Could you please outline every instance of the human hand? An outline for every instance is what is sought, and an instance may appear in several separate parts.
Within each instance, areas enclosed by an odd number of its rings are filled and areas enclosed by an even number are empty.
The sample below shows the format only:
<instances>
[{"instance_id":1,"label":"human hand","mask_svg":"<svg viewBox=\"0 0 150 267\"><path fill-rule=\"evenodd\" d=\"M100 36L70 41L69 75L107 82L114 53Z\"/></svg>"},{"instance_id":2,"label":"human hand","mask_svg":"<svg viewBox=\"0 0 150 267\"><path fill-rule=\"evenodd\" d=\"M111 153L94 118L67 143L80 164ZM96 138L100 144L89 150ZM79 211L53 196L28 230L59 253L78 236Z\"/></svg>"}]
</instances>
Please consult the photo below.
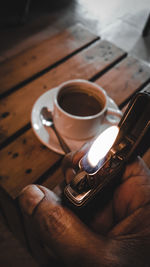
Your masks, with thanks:
<instances>
[{"instance_id":1,"label":"human hand","mask_svg":"<svg viewBox=\"0 0 150 267\"><path fill-rule=\"evenodd\" d=\"M121 185L117 187L111 200L104 209L96 212L95 216L89 225L85 225L73 212L66 207L63 207L59 198L51 191L41 186L30 185L24 189L19 198L22 210L27 216L29 221L36 225L42 241L47 246L52 249L55 254L68 266L74 266L78 264L78 266L137 266L150 266L150 255L149 251L150 247L150 172L142 160L139 157L135 162L127 166L123 175ZM75 167L79 160L85 152L86 147L77 153L67 155L64 162L64 169L68 183L75 173Z\"/></svg>"}]
</instances>

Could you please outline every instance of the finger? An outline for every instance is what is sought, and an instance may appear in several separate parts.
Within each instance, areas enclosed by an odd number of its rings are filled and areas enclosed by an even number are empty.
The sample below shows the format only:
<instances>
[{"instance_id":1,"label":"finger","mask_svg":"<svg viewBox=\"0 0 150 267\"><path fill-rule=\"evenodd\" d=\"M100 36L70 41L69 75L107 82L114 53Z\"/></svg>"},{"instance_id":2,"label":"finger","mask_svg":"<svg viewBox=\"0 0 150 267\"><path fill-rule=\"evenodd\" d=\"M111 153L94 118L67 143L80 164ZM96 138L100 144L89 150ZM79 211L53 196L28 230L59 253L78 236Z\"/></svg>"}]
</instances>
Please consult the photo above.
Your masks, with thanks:
<instances>
[{"instance_id":1,"label":"finger","mask_svg":"<svg viewBox=\"0 0 150 267\"><path fill-rule=\"evenodd\" d=\"M70 152L72 153L68 153L64 158L62 164L62 169L65 179L66 183L68 184L74 177L76 173L76 166L73 161L73 159L75 155L78 152Z\"/></svg>"},{"instance_id":2,"label":"finger","mask_svg":"<svg viewBox=\"0 0 150 267\"><path fill-rule=\"evenodd\" d=\"M38 187L34 185L30 185L24 189L19 197L19 201L23 212L27 215L30 220L35 223L37 227L43 243L54 250L55 254L59 256L68 266L74 266L74 262L80 261L83 257L83 250L85 255L90 255L91 264L95 261L96 257L95 252L98 256L100 252L99 248L101 247L104 248L105 244L104 240L99 239L77 218L72 212L65 208L60 205L59 200L54 194L54 193L43 187ZM83 266L88 266L86 265L80 265Z\"/></svg>"},{"instance_id":3,"label":"finger","mask_svg":"<svg viewBox=\"0 0 150 267\"><path fill-rule=\"evenodd\" d=\"M143 160L141 158L137 158L136 161L129 165L127 167L123 176L122 183L116 190L114 194L113 199L109 203L103 210L96 213L94 218L93 218L91 226L96 232L101 233L106 233L118 222L123 219L127 216L131 214L140 207L149 203L150 199L150 179L148 175L149 171Z\"/></svg>"},{"instance_id":4,"label":"finger","mask_svg":"<svg viewBox=\"0 0 150 267\"><path fill-rule=\"evenodd\" d=\"M81 158L82 158L89 148L91 144L91 142L87 142L89 143L86 143L77 151L72 152L67 154L64 158L63 162L62 167L64 171L64 173L66 169L71 168L76 168L76 166Z\"/></svg>"},{"instance_id":5,"label":"finger","mask_svg":"<svg viewBox=\"0 0 150 267\"><path fill-rule=\"evenodd\" d=\"M93 142L93 138L92 140L85 143L74 155L73 160L73 164L76 165L82 157L86 154L90 147Z\"/></svg>"},{"instance_id":6,"label":"finger","mask_svg":"<svg viewBox=\"0 0 150 267\"><path fill-rule=\"evenodd\" d=\"M141 207L147 205L150 201L150 174L149 170L142 159L137 157L136 161L127 166L124 174L123 177L121 185L116 189L113 200L114 206L114 210L116 215L116 219L119 221L130 215L135 211Z\"/></svg>"},{"instance_id":7,"label":"finger","mask_svg":"<svg viewBox=\"0 0 150 267\"><path fill-rule=\"evenodd\" d=\"M99 234L106 235L107 235L110 230L114 226L115 222L114 216L113 205L112 201L110 201L104 208L103 210L100 210L95 213L95 217L94 215L91 222L90 221L90 226L92 229L94 231Z\"/></svg>"},{"instance_id":8,"label":"finger","mask_svg":"<svg viewBox=\"0 0 150 267\"><path fill-rule=\"evenodd\" d=\"M139 176L139 175L141 176L145 176L150 175L150 171L148 167L146 165L142 158L138 157L137 157L135 161L128 165L127 166L124 173L123 177L123 181L124 181L130 178L130 177Z\"/></svg>"},{"instance_id":9,"label":"finger","mask_svg":"<svg viewBox=\"0 0 150 267\"><path fill-rule=\"evenodd\" d=\"M78 168L78 164L80 160L85 154L88 150L92 142L92 141L85 143L80 149L80 150L73 152L69 153L65 156L63 161L62 164L62 168L66 182L68 183L73 179L76 174L76 172Z\"/></svg>"}]
</instances>

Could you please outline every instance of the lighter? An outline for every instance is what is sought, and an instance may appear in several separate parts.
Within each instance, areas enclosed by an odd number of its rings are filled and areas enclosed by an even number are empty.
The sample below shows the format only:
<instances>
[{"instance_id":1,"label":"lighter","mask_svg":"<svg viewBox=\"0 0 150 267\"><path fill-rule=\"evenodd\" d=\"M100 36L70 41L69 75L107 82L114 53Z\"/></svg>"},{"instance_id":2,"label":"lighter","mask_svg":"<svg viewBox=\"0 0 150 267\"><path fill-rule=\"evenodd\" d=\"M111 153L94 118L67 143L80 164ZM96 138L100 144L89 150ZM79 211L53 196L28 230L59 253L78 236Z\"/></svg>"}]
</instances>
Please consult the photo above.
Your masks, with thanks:
<instances>
[{"instance_id":1,"label":"lighter","mask_svg":"<svg viewBox=\"0 0 150 267\"><path fill-rule=\"evenodd\" d=\"M86 206L94 200L98 198L103 198L106 194L109 195L112 188L115 188L119 181L123 170L128 162L133 160L138 155L142 156L150 146L150 90L139 92L133 97L118 126L112 126L107 129L95 139L87 153L83 156L79 162L77 174L71 182L65 186L64 191L65 198L73 206L77 208L81 208Z\"/></svg>"}]
</instances>

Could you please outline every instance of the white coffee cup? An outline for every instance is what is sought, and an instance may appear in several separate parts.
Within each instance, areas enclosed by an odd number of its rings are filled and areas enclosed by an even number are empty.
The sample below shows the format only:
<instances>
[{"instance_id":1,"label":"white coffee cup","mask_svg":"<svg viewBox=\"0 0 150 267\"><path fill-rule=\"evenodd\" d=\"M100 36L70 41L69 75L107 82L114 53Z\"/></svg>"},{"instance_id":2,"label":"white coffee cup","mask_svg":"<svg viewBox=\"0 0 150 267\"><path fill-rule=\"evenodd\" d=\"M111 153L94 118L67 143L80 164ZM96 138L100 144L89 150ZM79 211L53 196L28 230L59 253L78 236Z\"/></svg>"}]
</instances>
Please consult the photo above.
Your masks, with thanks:
<instances>
[{"instance_id":1,"label":"white coffee cup","mask_svg":"<svg viewBox=\"0 0 150 267\"><path fill-rule=\"evenodd\" d=\"M58 89L56 96L54 100L53 121L56 128L59 134L69 139L78 140L85 140L95 136L99 132L100 126L106 118L106 114L111 114L116 116L120 118L122 114L119 110L110 110L108 106L108 98L106 92L98 85L96 83L90 82L86 80L77 79L75 80L70 80L61 84ZM80 116L80 111L85 109L88 113ZM91 108L95 109L93 108L97 107L95 113L91 113ZM82 106L86 101L91 107L85 105L82 110ZM72 102L72 106L68 107L70 102ZM74 99L70 101L68 99ZM73 110L71 109L73 105Z\"/></svg>"}]
</instances>

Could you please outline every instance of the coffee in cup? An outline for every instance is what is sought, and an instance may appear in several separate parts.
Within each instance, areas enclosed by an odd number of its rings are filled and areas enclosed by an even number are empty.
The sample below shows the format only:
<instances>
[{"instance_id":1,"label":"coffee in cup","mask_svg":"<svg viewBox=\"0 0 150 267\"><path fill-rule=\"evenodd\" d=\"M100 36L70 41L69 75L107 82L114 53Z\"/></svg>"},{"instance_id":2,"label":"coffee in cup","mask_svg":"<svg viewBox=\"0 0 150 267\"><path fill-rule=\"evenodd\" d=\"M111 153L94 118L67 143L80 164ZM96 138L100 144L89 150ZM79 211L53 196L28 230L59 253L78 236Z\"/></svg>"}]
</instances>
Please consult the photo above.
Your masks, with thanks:
<instances>
[{"instance_id":1,"label":"coffee in cup","mask_svg":"<svg viewBox=\"0 0 150 267\"><path fill-rule=\"evenodd\" d=\"M69 91L65 92L62 91L59 95L58 98L58 102L61 108L66 112L72 115L81 117L92 116L98 114L103 108L103 104L96 96L82 90L76 89L77 90L70 89Z\"/></svg>"},{"instance_id":2,"label":"coffee in cup","mask_svg":"<svg viewBox=\"0 0 150 267\"><path fill-rule=\"evenodd\" d=\"M99 132L100 126L103 122L105 116L108 111L108 98L106 92L98 85L92 82L84 80L71 80L59 85L57 93L54 102L53 118L54 124L58 132L63 136L69 139L80 140L88 139L95 136ZM110 112L117 116L121 115L115 110Z\"/></svg>"}]
</instances>

